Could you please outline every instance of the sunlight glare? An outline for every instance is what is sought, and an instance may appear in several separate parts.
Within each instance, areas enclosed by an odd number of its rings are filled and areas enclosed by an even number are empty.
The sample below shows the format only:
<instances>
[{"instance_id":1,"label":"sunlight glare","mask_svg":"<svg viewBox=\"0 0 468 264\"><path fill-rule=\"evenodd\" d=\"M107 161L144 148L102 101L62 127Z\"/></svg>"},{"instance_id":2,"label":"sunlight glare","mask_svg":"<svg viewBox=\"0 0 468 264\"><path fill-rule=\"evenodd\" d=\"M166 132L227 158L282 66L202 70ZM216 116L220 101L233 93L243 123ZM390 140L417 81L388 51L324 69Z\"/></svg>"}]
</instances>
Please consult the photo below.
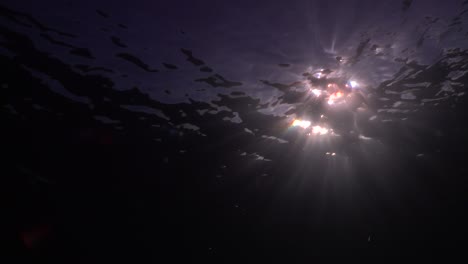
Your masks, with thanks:
<instances>
[{"instance_id":1,"label":"sunlight glare","mask_svg":"<svg viewBox=\"0 0 468 264\"><path fill-rule=\"evenodd\" d=\"M297 126L305 129L311 126L311 122L310 121L295 119L292 124L293 127L296 127Z\"/></svg>"}]
</instances>

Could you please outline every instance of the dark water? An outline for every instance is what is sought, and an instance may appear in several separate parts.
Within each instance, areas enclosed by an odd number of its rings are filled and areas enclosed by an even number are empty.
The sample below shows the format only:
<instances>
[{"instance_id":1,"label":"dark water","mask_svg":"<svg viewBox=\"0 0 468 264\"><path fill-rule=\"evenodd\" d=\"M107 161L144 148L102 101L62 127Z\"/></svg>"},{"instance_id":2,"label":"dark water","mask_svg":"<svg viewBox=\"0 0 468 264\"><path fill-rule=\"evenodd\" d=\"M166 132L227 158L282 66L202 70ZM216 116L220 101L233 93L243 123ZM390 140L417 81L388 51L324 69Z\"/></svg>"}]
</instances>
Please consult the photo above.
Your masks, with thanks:
<instances>
[{"instance_id":1,"label":"dark water","mask_svg":"<svg viewBox=\"0 0 468 264\"><path fill-rule=\"evenodd\" d=\"M375 256L454 250L466 246L467 158L468 1L352 1L238 2L140 1L116 3L104 0L91 3L68 1L7 1L0 6L1 107L4 192L8 206L5 211L9 241L17 260L50 263L92 263L116 261L139 263L190 261L272 261L285 257L290 262L310 262L314 256L356 255ZM326 86L346 87L346 102L327 103ZM306 129L292 125L295 119L312 122Z\"/></svg>"}]
</instances>

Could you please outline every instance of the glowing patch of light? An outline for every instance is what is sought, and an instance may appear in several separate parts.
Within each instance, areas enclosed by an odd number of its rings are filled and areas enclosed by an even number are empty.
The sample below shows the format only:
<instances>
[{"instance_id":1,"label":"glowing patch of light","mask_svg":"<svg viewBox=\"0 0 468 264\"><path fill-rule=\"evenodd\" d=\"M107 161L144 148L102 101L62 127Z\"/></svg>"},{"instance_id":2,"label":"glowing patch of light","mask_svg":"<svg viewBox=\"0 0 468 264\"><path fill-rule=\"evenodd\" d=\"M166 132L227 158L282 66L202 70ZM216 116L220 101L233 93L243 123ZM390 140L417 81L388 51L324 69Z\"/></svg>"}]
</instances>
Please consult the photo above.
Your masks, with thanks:
<instances>
[{"instance_id":1,"label":"glowing patch of light","mask_svg":"<svg viewBox=\"0 0 468 264\"><path fill-rule=\"evenodd\" d=\"M297 126L305 129L311 126L311 122L310 121L302 120L295 119L292 124L292 126L296 127Z\"/></svg>"},{"instance_id":2,"label":"glowing patch of light","mask_svg":"<svg viewBox=\"0 0 468 264\"><path fill-rule=\"evenodd\" d=\"M372 138L364 136L365 135L359 135L359 138L363 140L371 140Z\"/></svg>"},{"instance_id":3,"label":"glowing patch of light","mask_svg":"<svg viewBox=\"0 0 468 264\"><path fill-rule=\"evenodd\" d=\"M331 94L328 100L328 103L329 105L333 105L337 99L343 96L343 93L341 92L335 92L337 93L333 93L332 96Z\"/></svg>"},{"instance_id":4,"label":"glowing patch of light","mask_svg":"<svg viewBox=\"0 0 468 264\"><path fill-rule=\"evenodd\" d=\"M352 88L356 88L360 85L355 81L350 81L349 84Z\"/></svg>"},{"instance_id":5,"label":"glowing patch of light","mask_svg":"<svg viewBox=\"0 0 468 264\"><path fill-rule=\"evenodd\" d=\"M312 89L311 92L317 97L319 97L321 94L321 90L317 89Z\"/></svg>"},{"instance_id":6,"label":"glowing patch of light","mask_svg":"<svg viewBox=\"0 0 468 264\"><path fill-rule=\"evenodd\" d=\"M320 69L319 72L314 73L313 76L316 78L320 79L322 77L322 73L323 69Z\"/></svg>"},{"instance_id":7,"label":"glowing patch of light","mask_svg":"<svg viewBox=\"0 0 468 264\"><path fill-rule=\"evenodd\" d=\"M328 133L329 131L328 129L320 126L314 126L312 129L312 133L315 134L324 135Z\"/></svg>"}]
</instances>

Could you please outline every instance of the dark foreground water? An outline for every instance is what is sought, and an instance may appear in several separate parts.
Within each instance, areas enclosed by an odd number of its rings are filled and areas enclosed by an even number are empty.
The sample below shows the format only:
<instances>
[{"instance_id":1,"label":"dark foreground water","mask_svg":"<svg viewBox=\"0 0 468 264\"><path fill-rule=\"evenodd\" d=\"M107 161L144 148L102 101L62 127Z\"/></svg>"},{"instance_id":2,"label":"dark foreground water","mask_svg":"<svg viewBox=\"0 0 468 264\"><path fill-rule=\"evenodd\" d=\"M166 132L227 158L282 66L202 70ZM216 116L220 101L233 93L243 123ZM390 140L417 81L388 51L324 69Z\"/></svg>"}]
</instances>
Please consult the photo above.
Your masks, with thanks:
<instances>
[{"instance_id":1,"label":"dark foreground water","mask_svg":"<svg viewBox=\"0 0 468 264\"><path fill-rule=\"evenodd\" d=\"M3 191L6 203L7 237L15 260L51 263L108 263L118 261L133 263L175 263L179 261L262 261L312 262L314 256L359 255L372 256L453 251L466 247L468 152L467 94L468 70L468 1L280 1L241 2L213 1L138 1L117 3L103 0L86 3L71 1L8 1L0 6L0 105ZM333 102L335 85L346 94Z\"/></svg>"}]
</instances>

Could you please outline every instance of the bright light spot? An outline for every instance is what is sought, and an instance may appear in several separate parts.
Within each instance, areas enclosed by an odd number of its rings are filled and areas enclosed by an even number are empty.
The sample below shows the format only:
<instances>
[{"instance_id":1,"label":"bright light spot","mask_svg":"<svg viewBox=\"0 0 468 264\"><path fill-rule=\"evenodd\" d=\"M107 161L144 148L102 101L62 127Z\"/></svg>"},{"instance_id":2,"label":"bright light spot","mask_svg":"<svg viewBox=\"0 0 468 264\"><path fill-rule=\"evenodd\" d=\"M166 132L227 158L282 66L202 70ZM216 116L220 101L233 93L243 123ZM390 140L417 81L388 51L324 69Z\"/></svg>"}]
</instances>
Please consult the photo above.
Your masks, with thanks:
<instances>
[{"instance_id":1,"label":"bright light spot","mask_svg":"<svg viewBox=\"0 0 468 264\"><path fill-rule=\"evenodd\" d=\"M323 118L325 116L323 114L319 117Z\"/></svg>"},{"instance_id":2,"label":"bright light spot","mask_svg":"<svg viewBox=\"0 0 468 264\"><path fill-rule=\"evenodd\" d=\"M314 126L312 129L312 133L315 134L324 135L328 133L330 131L326 128L324 128L320 126Z\"/></svg>"},{"instance_id":3,"label":"bright light spot","mask_svg":"<svg viewBox=\"0 0 468 264\"><path fill-rule=\"evenodd\" d=\"M337 154L335 153L330 154L333 156L334 156Z\"/></svg>"},{"instance_id":4,"label":"bright light spot","mask_svg":"<svg viewBox=\"0 0 468 264\"><path fill-rule=\"evenodd\" d=\"M352 88L355 88L359 86L359 84L355 81L350 81L349 84Z\"/></svg>"},{"instance_id":5,"label":"bright light spot","mask_svg":"<svg viewBox=\"0 0 468 264\"><path fill-rule=\"evenodd\" d=\"M317 89L312 89L311 92L317 97L319 97L321 94L321 90Z\"/></svg>"},{"instance_id":6,"label":"bright light spot","mask_svg":"<svg viewBox=\"0 0 468 264\"><path fill-rule=\"evenodd\" d=\"M339 91L335 93L334 93L331 95L330 96L328 100L328 104L330 105L334 104L337 99L343 96L343 93Z\"/></svg>"},{"instance_id":7,"label":"bright light spot","mask_svg":"<svg viewBox=\"0 0 468 264\"><path fill-rule=\"evenodd\" d=\"M292 124L292 126L298 126L305 129L309 127L311 124L311 122L310 121L302 120L295 119Z\"/></svg>"},{"instance_id":8,"label":"bright light spot","mask_svg":"<svg viewBox=\"0 0 468 264\"><path fill-rule=\"evenodd\" d=\"M371 140L372 138L364 136L365 135L359 135L359 138L363 140Z\"/></svg>"}]
</instances>

